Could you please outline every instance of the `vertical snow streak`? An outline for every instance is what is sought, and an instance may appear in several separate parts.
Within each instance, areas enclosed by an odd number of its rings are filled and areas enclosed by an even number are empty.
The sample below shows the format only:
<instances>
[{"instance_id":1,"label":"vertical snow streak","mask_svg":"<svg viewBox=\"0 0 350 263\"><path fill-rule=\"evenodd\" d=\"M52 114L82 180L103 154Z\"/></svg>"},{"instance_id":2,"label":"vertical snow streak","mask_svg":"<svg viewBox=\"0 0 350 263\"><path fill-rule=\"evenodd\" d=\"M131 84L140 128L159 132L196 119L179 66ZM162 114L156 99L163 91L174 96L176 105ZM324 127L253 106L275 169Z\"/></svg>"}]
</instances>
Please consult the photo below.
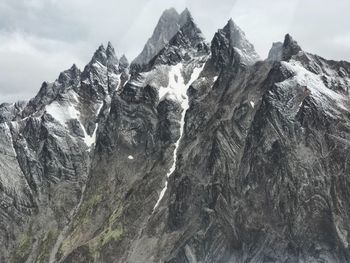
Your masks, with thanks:
<instances>
[{"instance_id":1,"label":"vertical snow streak","mask_svg":"<svg viewBox=\"0 0 350 263\"><path fill-rule=\"evenodd\" d=\"M181 116L180 125L180 135L178 139L175 144L175 149L173 153L173 163L171 167L166 175L166 180L165 185L161 192L159 197L153 209L153 212L157 208L165 193L167 189L169 176L175 171L177 159L177 154L178 150L183 134L185 122L185 116L187 111L189 107L189 103L187 94L187 90L192 83L198 78L203 68L205 63L201 67L195 68L192 73L191 77L188 83L184 85L184 81L181 73L181 69L178 65L174 66L174 71L171 70L169 73L169 87L165 89L174 88L179 89L181 92L181 105L183 109ZM176 87L170 86L174 83L176 83Z\"/></svg>"},{"instance_id":2,"label":"vertical snow streak","mask_svg":"<svg viewBox=\"0 0 350 263\"><path fill-rule=\"evenodd\" d=\"M87 134L86 130L82 123L81 123L79 119L78 120L84 133L84 141L87 146L88 146L88 150L90 153L92 145L94 145L96 142L96 135L98 127L98 123L96 119L96 121L95 128L93 134L91 136ZM97 119L103 106L103 101L99 106L99 107L96 112L96 117Z\"/></svg>"}]
</instances>

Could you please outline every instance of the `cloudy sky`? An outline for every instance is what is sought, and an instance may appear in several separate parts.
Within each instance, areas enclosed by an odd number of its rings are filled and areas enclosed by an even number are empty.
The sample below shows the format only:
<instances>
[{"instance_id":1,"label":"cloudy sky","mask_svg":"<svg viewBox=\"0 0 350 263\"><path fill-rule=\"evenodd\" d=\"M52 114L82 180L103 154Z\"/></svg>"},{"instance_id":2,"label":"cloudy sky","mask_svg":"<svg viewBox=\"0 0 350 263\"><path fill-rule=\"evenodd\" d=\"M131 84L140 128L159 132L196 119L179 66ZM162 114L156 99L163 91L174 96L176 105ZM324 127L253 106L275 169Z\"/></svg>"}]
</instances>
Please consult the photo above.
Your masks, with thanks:
<instances>
[{"instance_id":1,"label":"cloudy sky","mask_svg":"<svg viewBox=\"0 0 350 263\"><path fill-rule=\"evenodd\" d=\"M130 60L136 57L151 34L163 10L173 6L180 12L187 6L209 42L217 29L223 27L230 17L245 31L248 38L255 46L259 54L265 59L272 42L283 40L285 33L290 33L299 43L303 49L330 59L350 61L350 21L349 16L350 0L219 0L83 0L0 0L0 103L5 101L10 102L33 97L39 89L42 81L54 81L60 72L75 63L82 68L89 60L97 46L110 40L120 56L124 52Z\"/></svg>"}]
</instances>

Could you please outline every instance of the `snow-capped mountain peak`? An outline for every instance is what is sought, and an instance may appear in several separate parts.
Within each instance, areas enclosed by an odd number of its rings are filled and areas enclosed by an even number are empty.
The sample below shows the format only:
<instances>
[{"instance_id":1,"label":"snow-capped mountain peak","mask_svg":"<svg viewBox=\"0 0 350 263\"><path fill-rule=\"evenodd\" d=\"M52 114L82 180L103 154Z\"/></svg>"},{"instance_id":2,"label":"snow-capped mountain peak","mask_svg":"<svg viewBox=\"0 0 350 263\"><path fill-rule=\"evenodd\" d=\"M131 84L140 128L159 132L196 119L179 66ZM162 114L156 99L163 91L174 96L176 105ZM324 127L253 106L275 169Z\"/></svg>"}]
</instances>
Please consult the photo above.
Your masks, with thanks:
<instances>
[{"instance_id":1,"label":"snow-capped mountain peak","mask_svg":"<svg viewBox=\"0 0 350 263\"><path fill-rule=\"evenodd\" d=\"M111 43L100 46L82 72L74 65L60 74L56 81L43 83L37 95L27 103L0 104L0 262L35 263L181 262L247 262L251 263L284 262L349 262L350 222L349 190L350 184L350 63L333 61L306 52L287 34L283 42L274 43L268 58L262 61L242 30L231 19L219 30L208 45L187 8L180 14L173 8L164 12L139 57L129 66L127 58L116 53Z\"/></svg>"},{"instance_id":2,"label":"snow-capped mountain peak","mask_svg":"<svg viewBox=\"0 0 350 263\"><path fill-rule=\"evenodd\" d=\"M211 49L212 53L212 58L219 67L223 65L231 66L237 62L247 65L252 65L260 59L253 46L247 39L244 32L230 19L224 27L223 29L219 29L215 35L212 41Z\"/></svg>"},{"instance_id":3,"label":"snow-capped mountain peak","mask_svg":"<svg viewBox=\"0 0 350 263\"><path fill-rule=\"evenodd\" d=\"M157 26L155 28L151 37L147 42L144 48L140 54L136 57L132 63L134 67L138 65L145 65L157 55L165 46L175 35L179 30L188 20L192 20L192 17L188 9L186 9L180 14L173 8L164 11L158 22Z\"/></svg>"}]
</instances>

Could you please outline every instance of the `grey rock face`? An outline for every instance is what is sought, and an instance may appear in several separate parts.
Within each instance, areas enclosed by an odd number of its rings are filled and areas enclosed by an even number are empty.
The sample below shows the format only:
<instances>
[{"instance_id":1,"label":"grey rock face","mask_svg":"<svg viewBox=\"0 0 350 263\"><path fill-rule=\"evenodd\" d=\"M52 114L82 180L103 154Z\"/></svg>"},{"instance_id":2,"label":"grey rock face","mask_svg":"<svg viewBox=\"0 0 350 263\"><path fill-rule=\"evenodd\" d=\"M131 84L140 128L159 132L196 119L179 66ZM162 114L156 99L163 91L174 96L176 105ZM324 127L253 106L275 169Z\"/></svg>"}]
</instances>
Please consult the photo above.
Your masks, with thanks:
<instances>
[{"instance_id":1,"label":"grey rock face","mask_svg":"<svg viewBox=\"0 0 350 263\"><path fill-rule=\"evenodd\" d=\"M125 55L121 55L123 56L121 57L119 63L119 67L122 69L127 69L129 67L129 63L128 60Z\"/></svg>"},{"instance_id":2,"label":"grey rock face","mask_svg":"<svg viewBox=\"0 0 350 263\"><path fill-rule=\"evenodd\" d=\"M158 64L175 65L184 61L188 61L193 58L193 54L200 54L204 55L209 53L209 49L205 41L201 31L194 22L190 16L187 21L179 30L164 48L159 52L157 56L152 59L149 63L147 67L144 67L144 70L148 70L147 68L153 67Z\"/></svg>"},{"instance_id":3,"label":"grey rock face","mask_svg":"<svg viewBox=\"0 0 350 263\"><path fill-rule=\"evenodd\" d=\"M272 47L269 52L268 56L268 60L273 61L281 61L282 59L282 55L283 43L281 42L277 42L273 43Z\"/></svg>"},{"instance_id":4,"label":"grey rock face","mask_svg":"<svg viewBox=\"0 0 350 263\"><path fill-rule=\"evenodd\" d=\"M233 66L240 63L247 65L251 65L259 60L259 56L254 49L254 46L247 40L243 31L230 19L224 28L219 30L215 35L211 47L212 55L212 59L214 63L218 68L222 68L224 66Z\"/></svg>"},{"instance_id":5,"label":"grey rock face","mask_svg":"<svg viewBox=\"0 0 350 263\"><path fill-rule=\"evenodd\" d=\"M287 34L283 43L275 43L265 61L261 61L241 29L231 21L216 33L209 46L187 10L180 15L174 10L167 10L163 15L148 45L153 47L141 53L140 57L150 59L147 63L129 71L128 61L124 56L118 59L111 44L97 49L91 61L82 72L74 66L61 74L54 83L44 83L37 96L27 103L1 104L0 112L0 262L92 262L172 262L240 262L244 263L291 262L350 262L349 237L349 143L350 126L349 111L350 63L330 61L306 52Z\"/></svg>"},{"instance_id":6,"label":"grey rock face","mask_svg":"<svg viewBox=\"0 0 350 263\"><path fill-rule=\"evenodd\" d=\"M2 103L0 106L0 123L9 121L13 119L21 113L25 107L26 107L27 103L26 101L22 101L11 104L7 103Z\"/></svg>"},{"instance_id":7,"label":"grey rock face","mask_svg":"<svg viewBox=\"0 0 350 263\"><path fill-rule=\"evenodd\" d=\"M298 52L302 51L300 47L296 41L288 34L287 34L283 43L279 42L273 43L273 45L270 51L268 56L268 60L273 61L290 60L293 55L297 55L299 53Z\"/></svg>"},{"instance_id":8,"label":"grey rock face","mask_svg":"<svg viewBox=\"0 0 350 263\"><path fill-rule=\"evenodd\" d=\"M160 18L151 38L147 42L143 50L140 54L132 63L134 66L141 65L139 66L147 65L165 46L175 35L184 24L190 19L191 19L191 15L186 8L180 15L174 8L170 8L172 9L165 10Z\"/></svg>"}]
</instances>

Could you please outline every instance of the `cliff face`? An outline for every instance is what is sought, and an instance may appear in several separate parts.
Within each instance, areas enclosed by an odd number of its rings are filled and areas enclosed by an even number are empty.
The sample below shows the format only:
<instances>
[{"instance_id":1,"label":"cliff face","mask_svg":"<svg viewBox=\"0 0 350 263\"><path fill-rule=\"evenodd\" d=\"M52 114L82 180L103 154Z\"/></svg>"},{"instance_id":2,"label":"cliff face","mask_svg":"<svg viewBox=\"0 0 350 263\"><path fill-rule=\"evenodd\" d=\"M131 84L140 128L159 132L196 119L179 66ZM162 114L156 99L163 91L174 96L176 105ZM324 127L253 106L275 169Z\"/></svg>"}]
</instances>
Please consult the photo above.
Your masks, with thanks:
<instances>
[{"instance_id":1,"label":"cliff face","mask_svg":"<svg viewBox=\"0 0 350 263\"><path fill-rule=\"evenodd\" d=\"M164 11L159 20L154 30L152 36L148 40L145 45L141 53L134 59L132 63L132 67L136 67L143 66L147 65L169 42L179 31L188 21L192 16L186 8L180 15L173 7Z\"/></svg>"},{"instance_id":2,"label":"cliff face","mask_svg":"<svg viewBox=\"0 0 350 263\"><path fill-rule=\"evenodd\" d=\"M349 139L349 109L350 63L330 61L303 51L288 34L283 43L274 43L267 60L262 61L239 27L232 20L215 34L211 44L207 44L187 9L180 15L168 9L166 19L163 15L155 31L162 38L151 37L159 46L148 62L131 69L125 57L118 59L111 44L99 47L91 61L82 72L74 66L61 74L54 83L44 83L37 96L27 103L5 104L0 105L0 195L0 262L284 262L350 262L349 237Z\"/></svg>"}]
</instances>

